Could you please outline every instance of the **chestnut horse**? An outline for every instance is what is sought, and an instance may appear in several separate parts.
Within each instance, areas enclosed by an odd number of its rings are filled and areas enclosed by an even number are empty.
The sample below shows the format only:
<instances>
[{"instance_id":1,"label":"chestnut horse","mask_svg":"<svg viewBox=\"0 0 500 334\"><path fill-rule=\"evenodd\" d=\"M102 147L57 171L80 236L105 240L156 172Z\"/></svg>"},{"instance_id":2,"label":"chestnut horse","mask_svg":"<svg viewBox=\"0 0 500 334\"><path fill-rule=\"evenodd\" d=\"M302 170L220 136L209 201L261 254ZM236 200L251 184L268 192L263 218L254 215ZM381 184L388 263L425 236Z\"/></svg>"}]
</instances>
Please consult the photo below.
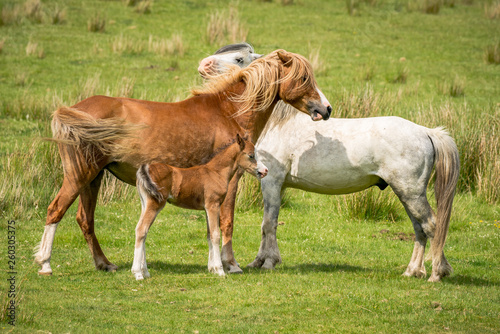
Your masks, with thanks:
<instances>
[{"instance_id":1,"label":"chestnut horse","mask_svg":"<svg viewBox=\"0 0 500 334\"><path fill-rule=\"evenodd\" d=\"M133 265L131 270L137 281L151 276L147 269L145 246L146 236L155 219L167 202L180 207L196 210L205 210L207 222L207 238L209 247L208 270L221 276L225 276L219 250L220 238L219 226L220 208L226 196L229 184L238 167L260 179L266 176L268 172L267 168L261 164L258 166L255 156L255 149L252 143L241 138L238 133L236 140L227 147L223 147L220 153L216 154L207 164L186 168L177 168L161 163L142 165L137 172L137 187L141 198L142 208L141 216L136 228L136 239Z\"/></svg>"},{"instance_id":2,"label":"chestnut horse","mask_svg":"<svg viewBox=\"0 0 500 334\"><path fill-rule=\"evenodd\" d=\"M48 208L45 230L34 260L42 266L38 274L51 275L50 259L56 228L69 206L80 196L76 219L83 233L93 257L96 269L114 271L117 267L106 258L94 233L94 214L99 188L105 168L121 180L132 185L136 185L136 172L141 164L159 162L178 167L189 167L206 163L213 152L233 139L242 131L250 136L250 140L255 143L259 137L277 102L282 100L309 115L314 120L327 120L331 112L331 106L317 86L310 63L302 56L277 49L267 56L256 60L244 69L236 68L208 82L201 89L193 90L193 97L177 103L164 103L124 98L96 96L83 100L70 108L62 107L54 113L52 124L53 138L57 141L64 172L64 179L60 190ZM233 214L238 181L243 172L238 170L231 182L221 210L221 225L232 223L230 229L224 228L229 238L223 235L222 260L229 272L241 272L233 256L231 242Z\"/></svg>"},{"instance_id":3,"label":"chestnut horse","mask_svg":"<svg viewBox=\"0 0 500 334\"><path fill-rule=\"evenodd\" d=\"M425 277L424 255L427 241L431 243L432 271L429 281L435 282L452 273L452 269L443 252L449 226L454 195L459 175L459 154L455 142L443 128L429 129L398 117L378 117L355 119L332 119L327 123L304 123L302 113L290 106L280 102L276 106L256 146L259 160L269 168L269 175L261 182L264 205L261 245L254 261L247 266L256 268L271 269L281 262L277 239L277 231L282 192L287 188L296 188L316 193L337 195L357 192L376 185L382 190L390 186L401 201L413 225L416 237L410 262L403 275L408 276ZM222 58L215 54L201 61L199 71L202 76L226 68L231 65L240 65L236 44L229 48L233 51L233 57L227 51ZM427 188L433 169L436 175L434 188L438 211L433 211L427 199ZM290 138L284 142L281 138Z\"/></svg>"}]
</instances>

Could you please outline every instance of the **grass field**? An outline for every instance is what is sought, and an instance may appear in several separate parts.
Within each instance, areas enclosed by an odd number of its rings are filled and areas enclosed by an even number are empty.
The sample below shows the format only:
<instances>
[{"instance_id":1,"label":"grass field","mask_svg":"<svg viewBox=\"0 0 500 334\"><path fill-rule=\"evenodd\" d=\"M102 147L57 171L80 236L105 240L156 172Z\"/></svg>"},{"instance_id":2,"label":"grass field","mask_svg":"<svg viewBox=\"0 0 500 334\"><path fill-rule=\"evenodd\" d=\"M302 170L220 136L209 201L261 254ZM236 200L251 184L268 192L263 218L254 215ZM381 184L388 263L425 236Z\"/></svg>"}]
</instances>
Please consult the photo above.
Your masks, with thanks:
<instances>
[{"instance_id":1,"label":"grass field","mask_svg":"<svg viewBox=\"0 0 500 334\"><path fill-rule=\"evenodd\" d=\"M35 1L0 1L0 251L2 255L0 294L0 333L120 333L124 332L243 333L500 333L500 33L500 5L498 1L460 0L422 0L334 1L322 0L158 1ZM50 136L50 115L59 105L71 105L88 96L102 94L171 102L189 97L190 88L202 82L196 70L199 61L225 44L245 39L261 54L282 48L311 58L319 85L333 105L336 117L398 115L428 127L444 125L455 139L461 155L461 174L445 252L455 272L436 285L420 279L402 277L413 248L411 223L391 190L374 189L353 195L333 197L287 190L277 232L283 263L273 271L244 269L244 274L220 278L208 273L205 214L167 206L155 223L147 239L150 278L137 283L131 272L135 225L141 212L136 190L106 177L96 212L96 233L107 257L120 268L114 273L97 272L75 219L76 204L68 210L57 231L52 259L53 276L41 278L31 256L42 235L47 208L62 182L62 171L55 146L39 139ZM237 209L234 237L235 256L242 268L253 260L259 248L262 213L255 184L246 179ZM15 264L9 263L9 228L15 220ZM9 304L15 302L15 326L9 325ZM13 281L15 298L9 296Z\"/></svg>"}]
</instances>

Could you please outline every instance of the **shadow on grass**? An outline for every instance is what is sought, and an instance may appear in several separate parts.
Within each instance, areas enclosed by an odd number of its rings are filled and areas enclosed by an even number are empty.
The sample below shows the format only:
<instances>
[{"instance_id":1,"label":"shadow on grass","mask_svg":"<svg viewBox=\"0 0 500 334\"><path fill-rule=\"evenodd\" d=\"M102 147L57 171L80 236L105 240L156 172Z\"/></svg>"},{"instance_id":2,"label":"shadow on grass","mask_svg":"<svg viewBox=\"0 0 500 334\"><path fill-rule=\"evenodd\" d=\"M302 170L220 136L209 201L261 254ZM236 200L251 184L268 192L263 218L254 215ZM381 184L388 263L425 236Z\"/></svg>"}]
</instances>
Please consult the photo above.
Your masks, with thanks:
<instances>
[{"instance_id":1,"label":"shadow on grass","mask_svg":"<svg viewBox=\"0 0 500 334\"><path fill-rule=\"evenodd\" d=\"M284 272L298 272L302 273L313 272L369 272L373 271L372 269L356 266L346 264L330 263L302 263L304 264L299 264L292 266L283 266L280 270Z\"/></svg>"},{"instance_id":2,"label":"shadow on grass","mask_svg":"<svg viewBox=\"0 0 500 334\"><path fill-rule=\"evenodd\" d=\"M446 277L441 280L445 283L457 285L470 286L500 286L500 282L496 281L491 281L486 279L461 275L453 275L450 277Z\"/></svg>"},{"instance_id":3,"label":"shadow on grass","mask_svg":"<svg viewBox=\"0 0 500 334\"><path fill-rule=\"evenodd\" d=\"M148 270L155 270L163 273L182 274L189 274L208 273L207 264L189 264L177 263L158 261L148 261ZM123 262L121 263L114 263L118 265L118 271L129 271L132 266L132 262Z\"/></svg>"}]
</instances>

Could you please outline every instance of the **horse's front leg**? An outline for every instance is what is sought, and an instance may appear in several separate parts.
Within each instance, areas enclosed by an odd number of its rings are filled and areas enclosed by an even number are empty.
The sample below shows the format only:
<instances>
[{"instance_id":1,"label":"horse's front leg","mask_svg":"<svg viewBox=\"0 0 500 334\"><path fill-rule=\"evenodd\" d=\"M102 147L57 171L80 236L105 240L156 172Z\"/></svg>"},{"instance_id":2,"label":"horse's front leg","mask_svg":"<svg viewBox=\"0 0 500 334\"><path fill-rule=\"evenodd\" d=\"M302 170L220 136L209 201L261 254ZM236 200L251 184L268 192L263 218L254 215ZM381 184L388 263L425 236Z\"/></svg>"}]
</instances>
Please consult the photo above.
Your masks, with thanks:
<instances>
[{"instance_id":1,"label":"horse's front leg","mask_svg":"<svg viewBox=\"0 0 500 334\"><path fill-rule=\"evenodd\" d=\"M261 180L262 191L264 202L264 213L261 230L262 236L260 247L257 255L254 261L247 266L253 268L273 269L277 264L282 263L277 241L277 231L279 211L281 203L281 193L283 182L281 177L268 176Z\"/></svg>"},{"instance_id":2,"label":"horse's front leg","mask_svg":"<svg viewBox=\"0 0 500 334\"><path fill-rule=\"evenodd\" d=\"M235 273L243 273L234 256L232 245L232 241L234 218L235 203L238 187L238 182L244 172L242 170L238 170L233 177L229 184L227 194L221 207L220 216L220 227L222 234L222 249L221 253L222 263L227 272L232 274Z\"/></svg>"},{"instance_id":3,"label":"horse's front leg","mask_svg":"<svg viewBox=\"0 0 500 334\"><path fill-rule=\"evenodd\" d=\"M220 253L220 233L219 229L220 209L220 204L211 204L206 207L207 233L207 239L209 247L208 268L209 272L217 274L220 276L225 276Z\"/></svg>"}]
</instances>

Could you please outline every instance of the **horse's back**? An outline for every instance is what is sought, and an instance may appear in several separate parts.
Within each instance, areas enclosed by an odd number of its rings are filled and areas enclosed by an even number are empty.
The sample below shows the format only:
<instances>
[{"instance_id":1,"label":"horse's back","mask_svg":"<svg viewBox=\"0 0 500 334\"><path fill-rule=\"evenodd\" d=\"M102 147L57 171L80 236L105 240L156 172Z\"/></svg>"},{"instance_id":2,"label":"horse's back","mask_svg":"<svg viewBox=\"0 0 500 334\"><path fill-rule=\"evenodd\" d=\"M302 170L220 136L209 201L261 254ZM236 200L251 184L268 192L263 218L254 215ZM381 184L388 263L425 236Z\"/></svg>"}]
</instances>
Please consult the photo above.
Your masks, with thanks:
<instances>
[{"instance_id":1,"label":"horse's back","mask_svg":"<svg viewBox=\"0 0 500 334\"><path fill-rule=\"evenodd\" d=\"M405 173L412 178L433 163L433 146L427 135L427 128L398 117L379 117L355 119L331 119L327 122L315 123L300 122L304 115L298 114L277 128L266 132L258 146L258 154L272 174L275 168L274 174L286 173L285 186L311 191L330 194L339 194L359 191L374 185L384 185L393 178L399 178ZM276 144L280 138L293 138L285 143Z\"/></svg>"}]
</instances>

